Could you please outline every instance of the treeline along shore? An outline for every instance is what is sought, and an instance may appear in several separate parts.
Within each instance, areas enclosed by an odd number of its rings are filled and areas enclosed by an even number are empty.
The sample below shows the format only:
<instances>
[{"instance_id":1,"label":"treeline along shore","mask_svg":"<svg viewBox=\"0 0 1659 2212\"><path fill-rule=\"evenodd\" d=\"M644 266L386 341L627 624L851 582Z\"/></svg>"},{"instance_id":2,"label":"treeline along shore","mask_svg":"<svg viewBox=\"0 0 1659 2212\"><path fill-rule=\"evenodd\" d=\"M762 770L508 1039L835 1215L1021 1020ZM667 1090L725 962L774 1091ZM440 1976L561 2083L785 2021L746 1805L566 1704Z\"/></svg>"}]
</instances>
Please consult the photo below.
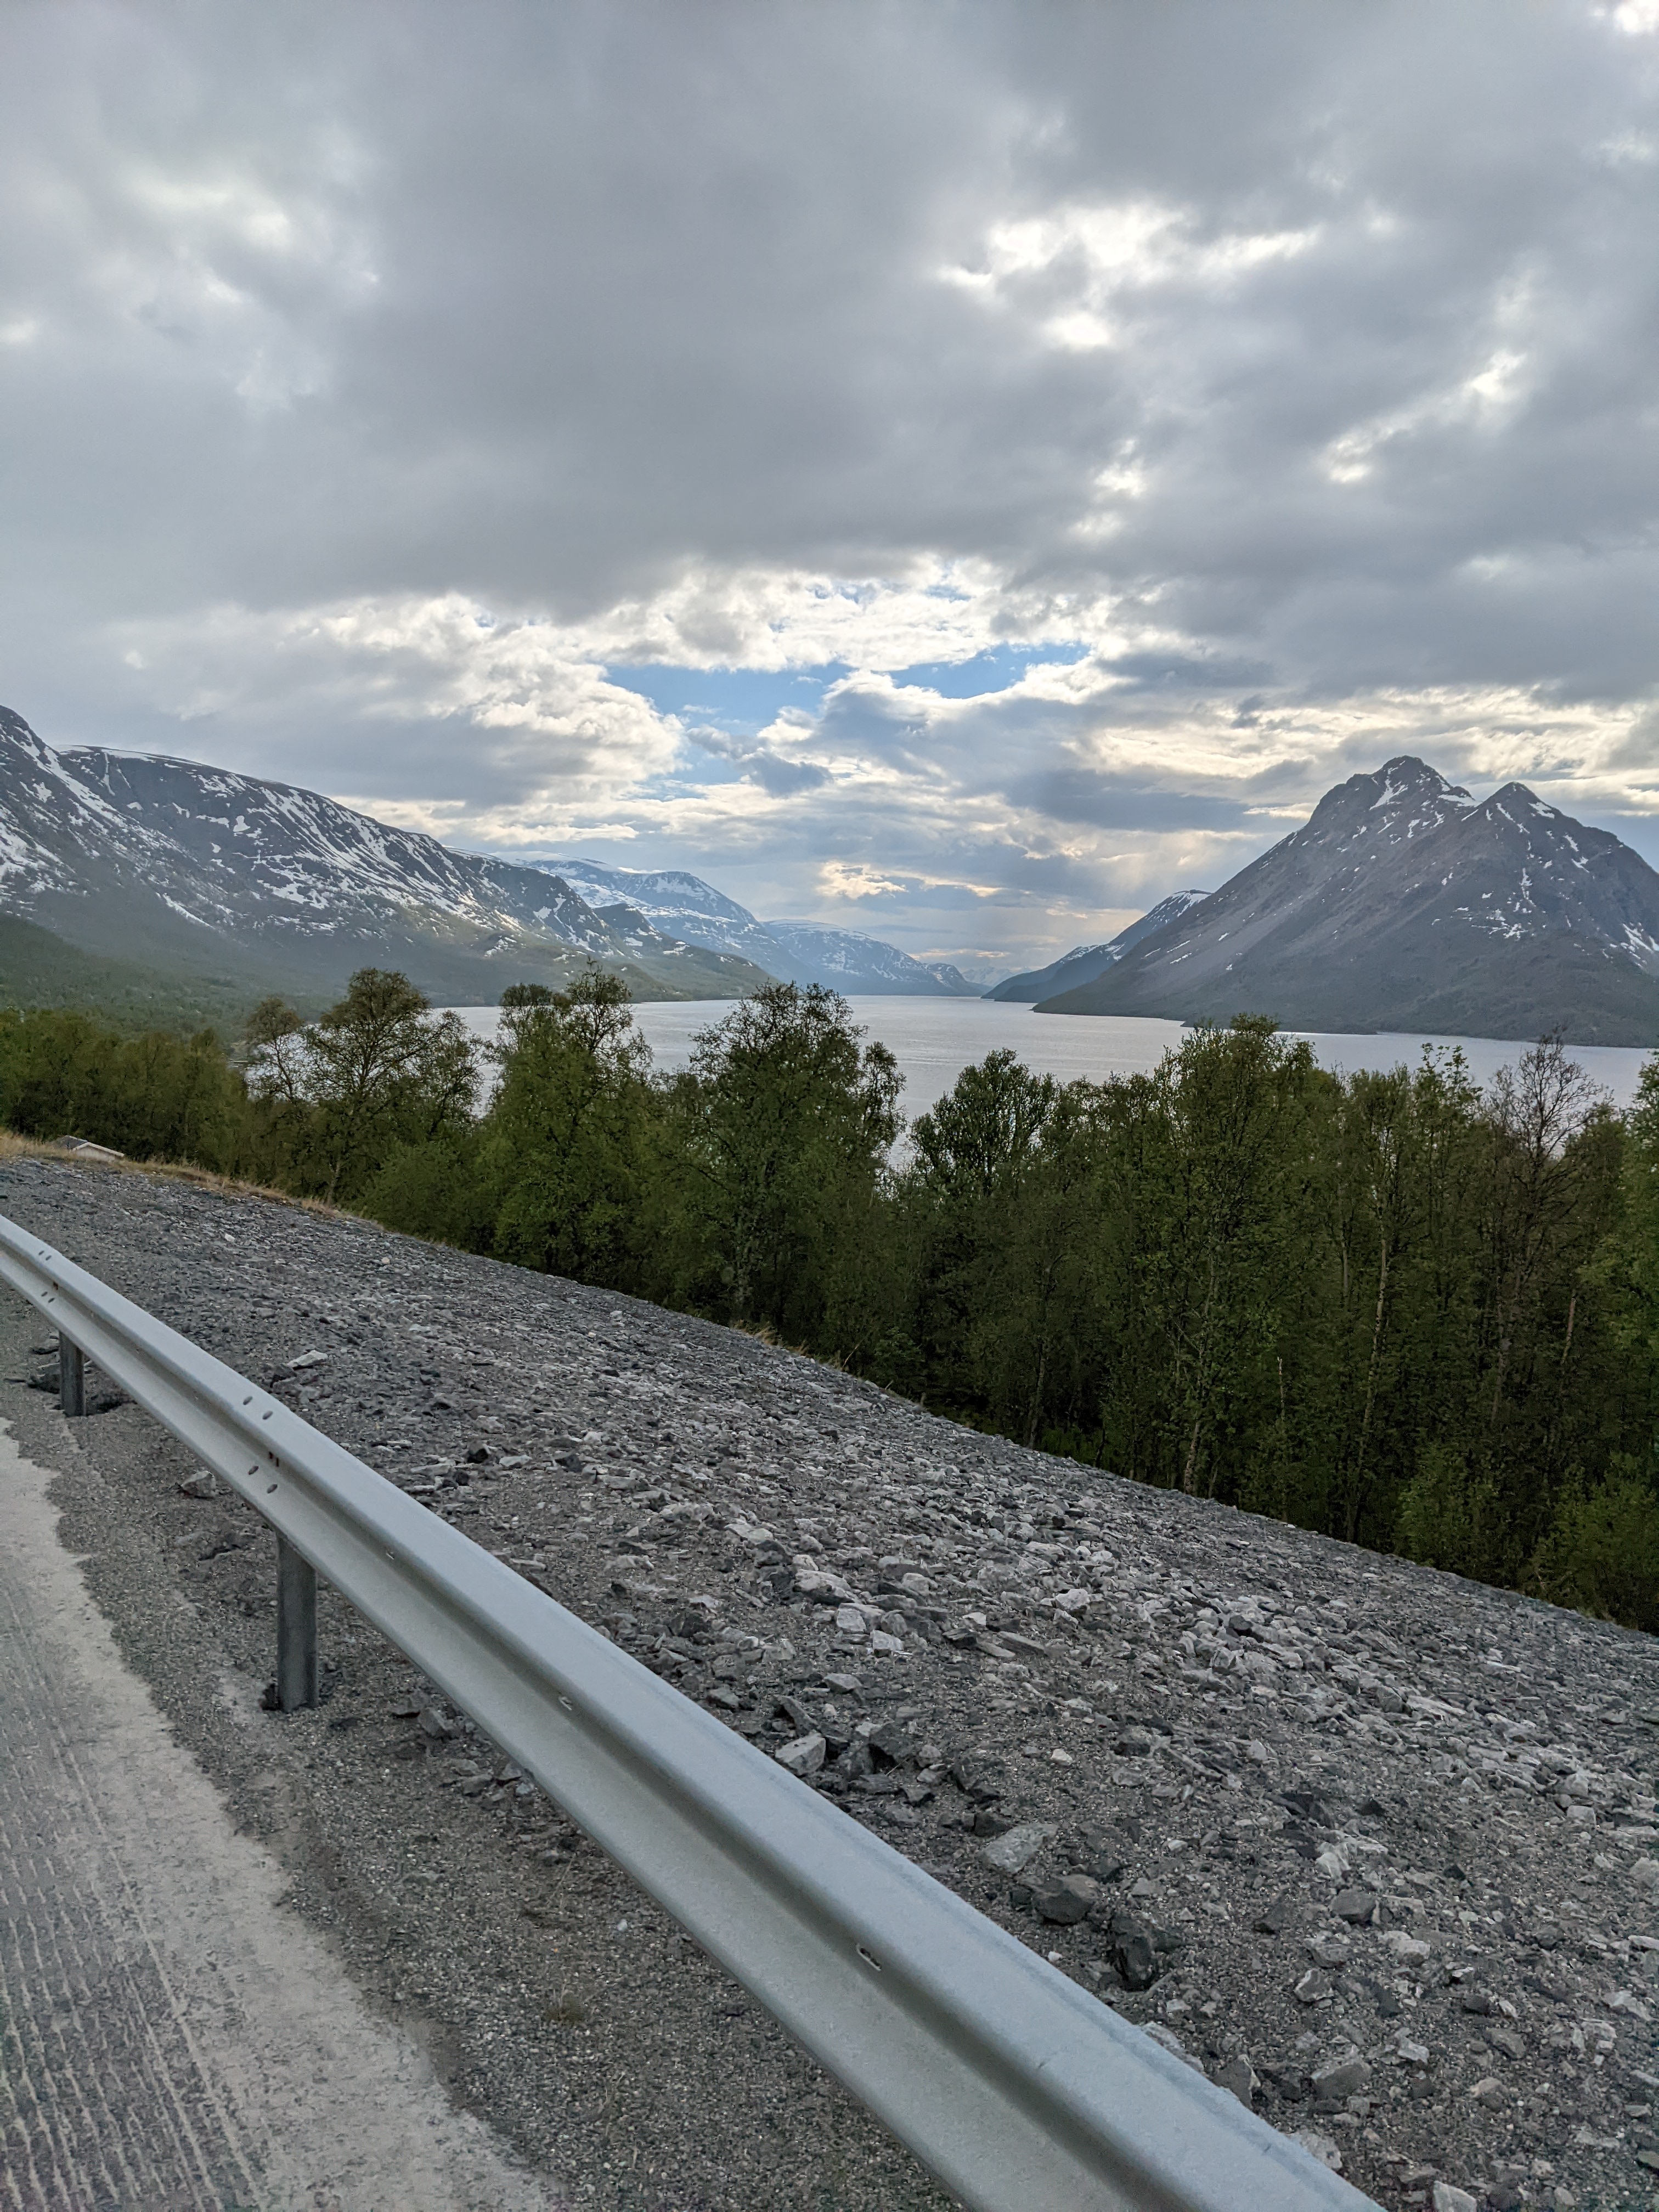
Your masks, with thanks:
<instances>
[{"instance_id":1,"label":"treeline along shore","mask_svg":"<svg viewBox=\"0 0 1659 2212\"><path fill-rule=\"evenodd\" d=\"M1153 1074L1061 1085L995 1051L912 1125L902 1152L899 1073L830 991L777 985L739 1003L702 1035L685 1073L656 1076L621 982L595 969L567 991L508 989L498 1042L483 1048L397 974L366 969L317 1023L266 1000L234 1054L215 1036L122 1037L75 1012L0 1012L0 1118L19 1135L86 1137L141 1160L181 1162L346 1207L397 1229L772 1334L969 1424L1155 1485L1176 1488L1655 1630L1659 1627L1659 1057L1621 1115L1550 1039L1480 1091L1452 1052L1389 1073L1331 1074L1262 1018L1192 1032Z\"/></svg>"}]
</instances>

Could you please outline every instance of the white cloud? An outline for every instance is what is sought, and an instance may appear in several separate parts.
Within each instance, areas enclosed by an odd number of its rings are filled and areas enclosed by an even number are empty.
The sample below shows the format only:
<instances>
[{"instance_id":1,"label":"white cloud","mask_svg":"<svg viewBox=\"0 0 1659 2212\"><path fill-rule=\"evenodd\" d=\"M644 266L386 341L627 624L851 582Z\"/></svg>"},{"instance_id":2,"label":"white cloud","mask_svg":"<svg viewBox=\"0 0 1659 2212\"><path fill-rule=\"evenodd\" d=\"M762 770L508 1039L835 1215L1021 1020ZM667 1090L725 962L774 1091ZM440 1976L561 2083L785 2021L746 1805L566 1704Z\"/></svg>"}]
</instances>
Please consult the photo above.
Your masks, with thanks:
<instances>
[{"instance_id":1,"label":"white cloud","mask_svg":"<svg viewBox=\"0 0 1659 2212\"><path fill-rule=\"evenodd\" d=\"M699 864L769 910L839 913L931 949L1000 939L1018 956L1248 856L1339 775L1407 749L1474 778L1517 772L1583 811L1654 815L1656 295L1648 279L1659 198L1653 7L1318 10L1286 0L1234 10L1121 9L756 9L745 4L548 10L392 0L221 16L68 0L14 15L0 110L0 444L11 526L0 547L4 696L52 737L161 746L323 786L468 842L533 851L586 839L635 860ZM629 688L639 664L708 673L706 693ZM742 712L719 705L734 671L755 685Z\"/></svg>"}]
</instances>

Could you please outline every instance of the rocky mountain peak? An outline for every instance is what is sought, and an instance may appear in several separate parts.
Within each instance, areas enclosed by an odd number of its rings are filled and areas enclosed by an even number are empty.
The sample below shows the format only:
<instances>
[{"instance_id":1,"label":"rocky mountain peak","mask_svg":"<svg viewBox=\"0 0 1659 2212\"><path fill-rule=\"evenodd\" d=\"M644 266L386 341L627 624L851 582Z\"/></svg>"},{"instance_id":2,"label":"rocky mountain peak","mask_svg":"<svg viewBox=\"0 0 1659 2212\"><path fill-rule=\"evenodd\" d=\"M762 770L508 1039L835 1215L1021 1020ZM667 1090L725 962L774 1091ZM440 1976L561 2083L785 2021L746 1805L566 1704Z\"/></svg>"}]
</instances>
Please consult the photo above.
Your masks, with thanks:
<instances>
[{"instance_id":1,"label":"rocky mountain peak","mask_svg":"<svg viewBox=\"0 0 1659 2212\"><path fill-rule=\"evenodd\" d=\"M1528 1039L1559 1027L1571 1041L1650 1045L1659 1040L1659 875L1612 833L1578 823L1514 781L1480 801L1416 757L1402 755L1328 792L1308 820L1191 912L1166 922L1090 982L1038 1001L1043 1011L1130 1013L1223 1021L1241 1012L1268 1014L1290 1027L1335 1031L1389 1030Z\"/></svg>"}]
</instances>

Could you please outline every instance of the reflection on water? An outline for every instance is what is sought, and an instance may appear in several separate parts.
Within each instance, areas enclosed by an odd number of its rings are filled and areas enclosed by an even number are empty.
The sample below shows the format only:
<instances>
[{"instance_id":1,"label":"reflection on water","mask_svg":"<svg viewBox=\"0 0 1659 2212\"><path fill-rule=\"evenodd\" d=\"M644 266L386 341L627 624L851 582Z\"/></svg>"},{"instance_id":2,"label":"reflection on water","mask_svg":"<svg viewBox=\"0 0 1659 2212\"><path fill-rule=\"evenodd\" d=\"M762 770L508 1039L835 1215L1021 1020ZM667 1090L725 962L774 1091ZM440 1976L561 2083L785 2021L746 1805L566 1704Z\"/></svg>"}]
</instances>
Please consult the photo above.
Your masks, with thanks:
<instances>
[{"instance_id":1,"label":"reflection on water","mask_svg":"<svg viewBox=\"0 0 1659 2212\"><path fill-rule=\"evenodd\" d=\"M1011 1047L1029 1066L1064 1081L1150 1071L1183 1036L1176 1022L1116 1016L1038 1016L1029 1007L979 1000L854 997L848 1001L859 1024L891 1050L906 1080L902 1103L907 1116L914 1119L949 1091L961 1071L1000 1047ZM1473 1081L1485 1085L1502 1066L1513 1065L1531 1042L1388 1034L1310 1036L1320 1063L1345 1073L1416 1065L1425 1044L1462 1048ZM688 1065L694 1036L732 1011L730 1000L641 1004L634 1012L659 1069L671 1072ZM1579 1047L1571 1054L1621 1107L1632 1100L1645 1053L1635 1048ZM477 1034L493 1036L499 1010L491 1007L457 1009Z\"/></svg>"}]
</instances>

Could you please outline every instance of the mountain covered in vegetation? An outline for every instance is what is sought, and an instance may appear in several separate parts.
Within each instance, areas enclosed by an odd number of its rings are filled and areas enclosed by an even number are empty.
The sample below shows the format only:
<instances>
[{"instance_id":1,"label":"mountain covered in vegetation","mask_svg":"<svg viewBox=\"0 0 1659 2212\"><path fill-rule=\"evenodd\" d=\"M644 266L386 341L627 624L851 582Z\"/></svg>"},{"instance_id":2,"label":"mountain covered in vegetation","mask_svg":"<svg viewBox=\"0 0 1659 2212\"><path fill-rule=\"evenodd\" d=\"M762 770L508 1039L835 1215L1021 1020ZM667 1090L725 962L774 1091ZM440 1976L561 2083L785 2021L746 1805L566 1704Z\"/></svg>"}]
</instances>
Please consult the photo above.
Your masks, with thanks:
<instances>
[{"instance_id":1,"label":"mountain covered in vegetation","mask_svg":"<svg viewBox=\"0 0 1659 2212\"><path fill-rule=\"evenodd\" d=\"M275 989L315 1001L364 965L396 967L438 999L489 1002L515 980L560 985L592 959L622 975L638 998L734 997L766 981L769 971L744 957L683 941L619 900L596 907L561 879L527 866L455 852L431 837L378 822L315 793L173 758L85 748L54 750L16 714L0 708L0 915L46 934L28 939L30 972L73 986L101 963L119 963L125 978L165 977L174 993L246 1000Z\"/></svg>"},{"instance_id":2,"label":"mountain covered in vegetation","mask_svg":"<svg viewBox=\"0 0 1659 2212\"><path fill-rule=\"evenodd\" d=\"M1570 1042L1647 1046L1659 1039L1659 874L1613 835L1578 823L1514 781L1480 802L1419 759L1402 756L1326 793L1309 821L1205 899L1149 935L1090 981L1039 1000L1039 1012L1127 1014L1225 1022L1242 1012L1266 1014L1287 1027L1319 1031L1407 1030L1527 1038L1558 1030Z\"/></svg>"}]
</instances>

